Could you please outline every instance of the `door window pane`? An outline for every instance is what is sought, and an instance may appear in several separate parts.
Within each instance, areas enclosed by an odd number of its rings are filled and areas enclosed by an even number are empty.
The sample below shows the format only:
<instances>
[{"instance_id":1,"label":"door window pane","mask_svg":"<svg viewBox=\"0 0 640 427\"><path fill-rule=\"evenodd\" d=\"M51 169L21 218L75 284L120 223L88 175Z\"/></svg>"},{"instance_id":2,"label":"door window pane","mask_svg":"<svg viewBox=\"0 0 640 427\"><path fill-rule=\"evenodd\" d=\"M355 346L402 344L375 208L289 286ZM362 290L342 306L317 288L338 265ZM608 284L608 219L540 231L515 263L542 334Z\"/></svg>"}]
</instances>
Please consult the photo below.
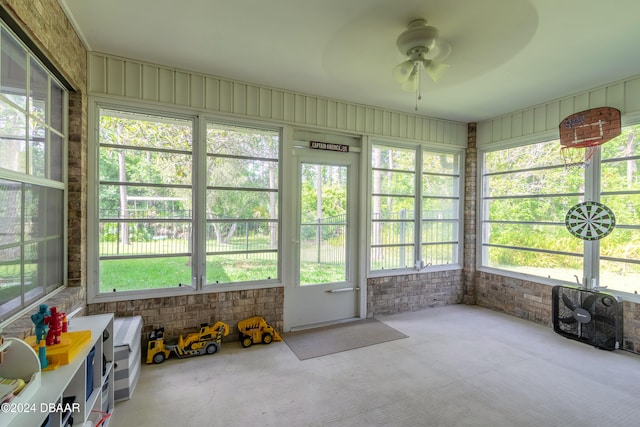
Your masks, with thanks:
<instances>
[{"instance_id":1,"label":"door window pane","mask_svg":"<svg viewBox=\"0 0 640 427\"><path fill-rule=\"evenodd\" d=\"M342 166L302 163L301 168L301 176L300 249L300 286L308 285L341 282L348 280L347 260L348 200L348 167Z\"/></svg>"}]
</instances>

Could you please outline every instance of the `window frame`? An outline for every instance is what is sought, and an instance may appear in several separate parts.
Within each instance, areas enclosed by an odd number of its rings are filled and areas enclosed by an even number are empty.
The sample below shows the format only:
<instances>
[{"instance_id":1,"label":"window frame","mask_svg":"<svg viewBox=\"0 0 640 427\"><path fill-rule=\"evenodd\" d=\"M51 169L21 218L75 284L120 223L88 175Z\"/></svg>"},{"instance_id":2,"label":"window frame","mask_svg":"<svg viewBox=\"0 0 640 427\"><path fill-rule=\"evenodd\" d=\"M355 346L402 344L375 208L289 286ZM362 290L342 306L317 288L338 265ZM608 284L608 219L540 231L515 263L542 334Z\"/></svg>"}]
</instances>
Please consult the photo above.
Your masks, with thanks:
<instances>
[{"instance_id":1,"label":"window frame","mask_svg":"<svg viewBox=\"0 0 640 427\"><path fill-rule=\"evenodd\" d=\"M195 225L194 220L195 213L194 208L194 153L196 134L196 121L194 116L133 108L109 105L101 105L97 107L95 120L96 132L96 152L96 166L92 169L96 183L96 196L91 199L96 201L96 217L92 217L97 221L95 234L97 237L96 241L95 254L98 258L95 271L96 294L107 294L100 291L100 269L101 261L113 261L125 259L149 259L191 257L195 250L181 250L174 253L126 254L101 254L100 229L101 224L117 223L120 230L120 223L127 225L127 237L131 225L136 226L151 223L165 225L187 223L191 226ZM181 219L160 217L157 221L152 218L132 218L127 215L114 221L110 217L102 218L101 211L100 188L110 186L118 188L145 187L159 190L168 189L181 190L190 192L191 203L188 208L191 212L190 217ZM155 183L130 180L120 181L120 177L115 181L100 181L100 153L103 148L109 149L119 149L137 154L158 155L166 154L184 156L190 156L189 163L191 167L191 183ZM161 123L169 123L173 120L177 122L190 123L191 137L190 146L191 150L185 149L181 150L174 147L154 147L150 145L137 146L133 144L101 143L99 131L102 112L112 113L104 116L124 118L129 114L132 120L140 120L148 118L150 122ZM192 268L185 283L180 282L175 285L179 287L195 287ZM150 288L139 291L158 290L172 289L171 285L160 288ZM119 291L123 293L137 293L137 291ZM140 200L136 196L127 200ZM121 246L118 239L115 246Z\"/></svg>"},{"instance_id":2,"label":"window frame","mask_svg":"<svg viewBox=\"0 0 640 427\"><path fill-rule=\"evenodd\" d=\"M478 168L477 173L478 192L477 217L477 235L476 262L478 266L478 271L492 273L523 280L531 280L552 286L557 285L586 286L590 288L602 289L629 298L636 299L638 295L620 290L608 287L606 283L600 285L600 262L610 260L621 262L621 258L602 256L600 249L600 240L582 240L582 259L583 263L582 276L574 281L548 277L501 268L487 265L485 246L485 235L483 231L483 225L486 221L485 193L484 180L486 167L485 158L486 153L499 151L536 144L555 141L560 152L559 136L557 131L547 131L535 137L515 140L478 148L477 157ZM597 148L588 166L583 168L584 190L581 197L585 200L600 202L602 196L616 195L617 191L602 191L601 178L603 164L616 160L602 159L602 151L603 144ZM621 128L640 125L640 114L622 116ZM620 225L624 228L640 230L640 225ZM635 190L630 193L640 195L640 190ZM539 250L553 255L554 251ZM559 162L562 163L561 155L558 151ZM635 260L632 264L640 264L640 260ZM640 160L640 156L635 156L636 160Z\"/></svg>"},{"instance_id":3,"label":"window frame","mask_svg":"<svg viewBox=\"0 0 640 427\"><path fill-rule=\"evenodd\" d=\"M221 287L229 287L235 289L240 284L251 287L252 284L263 286L267 284L281 284L282 270L282 227L281 223L282 211L282 196L281 192L283 139L283 129L277 127L234 122L209 117L204 120L204 125L209 131L209 125L216 125L220 127L251 129L278 134L278 142L277 157L267 157L212 153L208 149L208 141L205 136L204 146L207 146L205 153L206 160L216 159L234 160L252 162L256 161L271 164L276 163L277 169L275 188L257 187L253 188L240 186L211 185L207 182L203 182L204 192L211 190L224 192L229 191L242 192L246 191L269 195L275 194L277 199L275 206L277 218L259 219L239 218L240 221L245 221L246 232L249 224L263 222L270 224L275 224L276 228L275 238L277 242L275 249L248 249L241 251L211 251L204 248L203 255L205 259L210 256L223 255L276 254L276 276L261 279L239 282L219 283L215 282L209 283L205 275L201 277L201 288L206 289L217 289ZM210 224L233 222L237 219L226 219L204 218L205 228ZM208 176L205 163L205 172L200 176ZM207 204L207 197L205 193L204 200ZM206 213L206 206L202 213ZM206 273L206 268L202 271Z\"/></svg>"},{"instance_id":4,"label":"window frame","mask_svg":"<svg viewBox=\"0 0 640 427\"><path fill-rule=\"evenodd\" d=\"M507 272L515 277L526 279L528 277L540 277L547 283L555 284L560 283L565 284L569 281L553 278L540 276L487 265L488 251L490 247L520 250L524 252L540 253L552 255L562 255L580 257L577 253L564 252L513 245L498 245L486 243L487 234L484 225L493 224L504 224L508 225L521 224L533 226L540 225L559 226L564 225L559 222L500 220L487 219L488 211L487 201L499 200L538 199L560 197L575 197L584 198L584 190L581 194L573 193L565 193L557 192L553 193L504 195L500 196L487 196L488 184L485 180L493 176L542 171L552 169L559 169L564 167L560 151L560 143L551 135L546 135L538 140L528 140L523 143L511 143L478 149L478 170L477 179L478 197L477 216L478 231L477 264L480 270L492 272ZM536 145L539 144L557 144L558 149L557 162L552 165L536 166L527 168L499 171L486 172L486 160L487 154L507 151L512 149Z\"/></svg>"},{"instance_id":5,"label":"window frame","mask_svg":"<svg viewBox=\"0 0 640 427\"><path fill-rule=\"evenodd\" d=\"M277 260L278 277L267 280L245 281L226 283L206 283L206 239L199 236L199 230L204 230L207 223L205 208L207 187L206 172L208 155L206 146L207 124L212 123L244 128L277 132L279 136L277 185L279 194L282 190L283 126L257 120L231 119L227 117L220 117L203 112L187 110L165 106L150 106L135 102L99 97L92 97L88 115L90 135L94 135L96 144L89 144L88 150L89 168L89 184L88 192L90 200L98 200L99 188L99 142L98 132L100 111L104 109L193 120L192 155L192 204L193 242L191 252L191 281L186 286L154 288L116 292L101 292L99 277L99 208L95 202L88 205L88 226L90 230L88 240L88 286L87 293L89 303L120 301L158 297L163 297L255 289L282 286L282 197L278 196L277 209L279 216L277 220L278 228L276 256Z\"/></svg>"},{"instance_id":6,"label":"window frame","mask_svg":"<svg viewBox=\"0 0 640 427\"><path fill-rule=\"evenodd\" d=\"M367 277L383 277L410 274L418 272L432 272L462 269L464 250L464 210L465 196L464 192L465 184L465 147L444 147L438 144L419 142L404 142L378 138L370 140L368 152L368 198L367 255L366 259L367 271ZM415 153L414 166L414 211L413 218L410 222L414 225L413 255L415 260L419 260L412 266L384 269L372 269L372 252L376 246L372 241L373 217L374 213L372 205L373 189L373 163L372 154L375 146L394 148L401 150L411 150ZM444 222L457 224L454 228L457 238L447 242L458 246L455 252L456 262L449 264L440 264L432 265L424 262L423 246L428 242L423 241L424 220L423 201L427 198L434 199L438 198L423 195L424 177L428 176L443 175L454 177L458 180L456 188L457 196L445 197L450 200L456 200L457 206L457 219L444 219ZM423 170L425 153L433 154L454 155L457 160L457 174L435 174ZM439 221L427 220L433 223Z\"/></svg>"},{"instance_id":7,"label":"window frame","mask_svg":"<svg viewBox=\"0 0 640 427\"><path fill-rule=\"evenodd\" d=\"M25 121L24 126L25 162L23 171L0 168L0 180L12 182L20 187L21 200L20 205L20 231L19 242L2 245L2 250L19 248L20 270L20 281L19 302L15 297L1 303L0 325L11 321L25 311L64 289L68 282L68 226L67 222L68 214L68 134L69 90L67 84L59 80L57 71L52 69L40 59L39 53L30 48L13 30L8 24L0 20L1 38L5 36L24 53L24 89L25 99L24 106L18 105L12 98L0 93L0 100L8 107L24 115ZM38 246L36 258L31 260L37 264L38 276L42 277L49 276L46 270L51 267L57 270L55 283L37 283L33 290L26 290L25 276L26 248L34 244ZM44 230L38 229L39 234L26 239L25 195L31 191L37 191L39 207L39 211L44 217L37 215L39 223L44 225ZM46 84L46 94L40 90L41 95L45 94L44 117L39 117L31 106L33 80L31 71L34 66L39 71L32 74L46 78L39 82ZM39 142L45 156L40 165L40 169L36 170L30 158L34 140ZM52 196L51 191L59 193L57 207L50 216L47 199ZM59 244L49 248L48 242L59 240ZM57 230L54 235L48 234L52 227ZM34 123L40 126L40 131L36 133ZM49 259L53 253L55 257L53 264ZM53 87L60 93L54 94ZM37 290L30 298L30 292ZM52 217L57 225L51 223ZM47 253L39 254L44 249Z\"/></svg>"}]
</instances>

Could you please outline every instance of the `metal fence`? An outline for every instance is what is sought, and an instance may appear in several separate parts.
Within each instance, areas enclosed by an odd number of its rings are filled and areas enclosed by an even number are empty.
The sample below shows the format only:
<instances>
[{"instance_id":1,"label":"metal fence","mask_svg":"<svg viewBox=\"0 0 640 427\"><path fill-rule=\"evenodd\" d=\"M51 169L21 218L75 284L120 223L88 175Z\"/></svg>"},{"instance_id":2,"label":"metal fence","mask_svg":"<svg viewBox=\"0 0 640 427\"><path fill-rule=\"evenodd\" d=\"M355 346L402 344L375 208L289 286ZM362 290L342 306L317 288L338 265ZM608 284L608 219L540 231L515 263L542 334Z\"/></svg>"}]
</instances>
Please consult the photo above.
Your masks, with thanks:
<instances>
[{"instance_id":1,"label":"metal fence","mask_svg":"<svg viewBox=\"0 0 640 427\"><path fill-rule=\"evenodd\" d=\"M137 209L127 210L127 216L120 216L120 209L105 209L100 212L101 217L99 229L100 245L100 256L105 257L188 254L192 252L192 220L190 211L164 211L153 209ZM278 242L277 220L251 219L225 219L213 218L207 220L205 231L206 249L207 254L251 254L252 259L273 259L272 253L277 250Z\"/></svg>"},{"instance_id":2,"label":"metal fence","mask_svg":"<svg viewBox=\"0 0 640 427\"><path fill-rule=\"evenodd\" d=\"M106 257L115 256L166 255L192 253L192 224L190 211L131 210L126 218L120 217L117 209L101 210L100 237L100 255ZM207 254L243 254L254 259L259 258L264 254L265 259L271 259L273 252L277 250L278 224L276 220L253 219L215 219L207 219L205 234ZM415 224L413 212L407 210L389 214L374 214L372 228L372 249L371 260L374 268L410 267L414 266L414 230ZM346 261L346 241L347 225L345 214L302 223L300 233L300 261L324 264L343 265ZM454 219L437 219L437 211L423 214L426 219L422 224L422 258L425 264L441 265L457 262L458 244L457 228L459 222Z\"/></svg>"},{"instance_id":3,"label":"metal fence","mask_svg":"<svg viewBox=\"0 0 640 427\"><path fill-rule=\"evenodd\" d=\"M301 262L310 262L322 264L344 265L346 262L346 236L347 228L346 215L341 215L323 218L319 218L313 222L302 222L301 227L300 258Z\"/></svg>"},{"instance_id":4,"label":"metal fence","mask_svg":"<svg viewBox=\"0 0 640 427\"><path fill-rule=\"evenodd\" d=\"M414 212L410 210L402 210L394 213L374 213L372 222L371 261L373 269L413 267L416 261L414 257L416 244L414 228L416 224ZM422 247L421 256L425 265L439 265L456 263L458 256L458 220L451 218L443 218L443 212L438 210L423 211L420 243Z\"/></svg>"}]
</instances>

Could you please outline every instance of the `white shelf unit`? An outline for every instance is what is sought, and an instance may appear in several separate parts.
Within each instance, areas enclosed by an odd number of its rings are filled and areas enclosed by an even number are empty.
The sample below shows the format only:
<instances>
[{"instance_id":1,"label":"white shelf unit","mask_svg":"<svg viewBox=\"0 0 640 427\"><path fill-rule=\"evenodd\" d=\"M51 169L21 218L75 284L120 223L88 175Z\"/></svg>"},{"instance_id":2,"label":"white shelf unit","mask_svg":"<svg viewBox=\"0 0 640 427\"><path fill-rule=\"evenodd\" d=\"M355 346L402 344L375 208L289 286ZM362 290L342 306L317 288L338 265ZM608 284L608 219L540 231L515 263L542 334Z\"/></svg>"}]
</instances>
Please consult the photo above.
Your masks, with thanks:
<instances>
[{"instance_id":1,"label":"white shelf unit","mask_svg":"<svg viewBox=\"0 0 640 427\"><path fill-rule=\"evenodd\" d=\"M91 330L91 341L84 346L69 364L61 366L54 370L41 372L41 385L33 391L26 403L31 405L30 411L10 414L0 413L0 426L17 427L41 427L50 415L48 427L64 427L69 415L73 417L73 426L83 426L90 420L95 425L102 417L102 410L104 405L108 406L108 412L112 413L114 404L113 383L113 314L108 314L79 317L69 319L69 331L78 331ZM57 405L64 410L65 397L75 396L78 410L67 414L57 410L48 412L49 404ZM93 386L91 390L87 390L88 368L93 373ZM95 348L93 363L89 363L87 356ZM101 425L108 426L109 418Z\"/></svg>"}]
</instances>

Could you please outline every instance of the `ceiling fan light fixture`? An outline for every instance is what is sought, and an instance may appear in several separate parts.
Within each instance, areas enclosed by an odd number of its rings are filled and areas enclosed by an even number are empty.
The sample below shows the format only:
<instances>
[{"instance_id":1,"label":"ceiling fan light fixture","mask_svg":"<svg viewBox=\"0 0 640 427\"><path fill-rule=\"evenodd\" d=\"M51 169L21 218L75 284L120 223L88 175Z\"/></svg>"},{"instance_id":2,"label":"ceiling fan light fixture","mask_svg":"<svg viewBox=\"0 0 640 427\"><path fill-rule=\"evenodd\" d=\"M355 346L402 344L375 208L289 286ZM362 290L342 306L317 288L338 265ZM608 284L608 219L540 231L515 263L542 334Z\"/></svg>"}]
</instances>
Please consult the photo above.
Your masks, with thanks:
<instances>
[{"instance_id":1,"label":"ceiling fan light fixture","mask_svg":"<svg viewBox=\"0 0 640 427\"><path fill-rule=\"evenodd\" d=\"M449 67L448 64L441 63L434 61L429 61L424 67L426 72L433 81L437 83Z\"/></svg>"},{"instance_id":2,"label":"ceiling fan light fixture","mask_svg":"<svg viewBox=\"0 0 640 427\"><path fill-rule=\"evenodd\" d=\"M403 81L408 78L413 71L414 71L415 61L408 59L394 67L393 72L393 76L396 81Z\"/></svg>"},{"instance_id":3,"label":"ceiling fan light fixture","mask_svg":"<svg viewBox=\"0 0 640 427\"><path fill-rule=\"evenodd\" d=\"M400 52L408 58L393 69L394 79L400 83L403 91L415 91L416 101L415 111L418 111L418 101L422 100L421 91L421 74L423 70L434 82L438 81L449 66L441 62L451 53L451 45L447 42L438 38L439 34L437 28L426 25L427 21L423 19L415 19L409 23L407 29L398 36L396 43Z\"/></svg>"}]
</instances>

